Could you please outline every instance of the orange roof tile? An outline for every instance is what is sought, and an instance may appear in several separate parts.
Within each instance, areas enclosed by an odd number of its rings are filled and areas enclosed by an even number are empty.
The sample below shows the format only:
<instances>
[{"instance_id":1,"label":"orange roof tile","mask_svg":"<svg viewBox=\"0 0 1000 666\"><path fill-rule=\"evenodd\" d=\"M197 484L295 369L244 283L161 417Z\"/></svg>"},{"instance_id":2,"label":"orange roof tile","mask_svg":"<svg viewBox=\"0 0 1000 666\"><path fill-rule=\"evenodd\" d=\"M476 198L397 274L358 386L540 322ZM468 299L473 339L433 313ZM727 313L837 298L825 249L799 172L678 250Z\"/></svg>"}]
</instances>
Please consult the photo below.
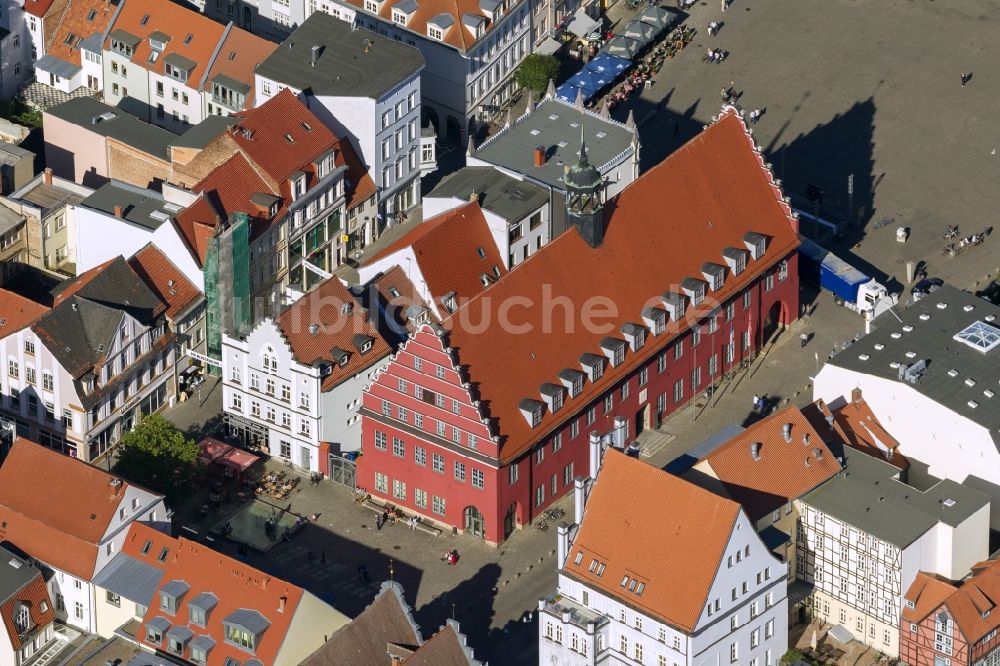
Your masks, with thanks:
<instances>
[{"instance_id":1,"label":"orange roof tile","mask_svg":"<svg viewBox=\"0 0 1000 666\"><path fill-rule=\"evenodd\" d=\"M898 453L899 441L886 431L865 400L861 397L833 410L833 415L837 423L844 431L848 438L847 443L860 450L874 450L877 456L892 462ZM892 459L886 457L885 449L893 452Z\"/></svg>"},{"instance_id":2,"label":"orange roof tile","mask_svg":"<svg viewBox=\"0 0 1000 666\"><path fill-rule=\"evenodd\" d=\"M192 191L204 194L211 203L218 218L228 219L231 214L237 212L247 213L253 221L271 220L271 216L267 214L250 199L256 193L278 196L262 178L243 152L239 150L192 187ZM197 212L205 213L203 203ZM195 215L194 211L188 217Z\"/></svg>"},{"instance_id":3,"label":"orange roof tile","mask_svg":"<svg viewBox=\"0 0 1000 666\"><path fill-rule=\"evenodd\" d=\"M577 536L571 547L562 572L614 598L624 599L627 603L686 631L692 631L702 611L740 510L738 504L613 449L607 449L603 463L585 508L584 517ZM646 584L641 594L625 591L619 584L626 575ZM622 507L632 505L640 497L642 506L634 510L622 511Z\"/></svg>"},{"instance_id":4,"label":"orange roof tile","mask_svg":"<svg viewBox=\"0 0 1000 666\"><path fill-rule=\"evenodd\" d=\"M365 310L358 306L354 298L335 276L324 281L305 294L277 318L276 323L289 345L296 360L303 364L310 365L317 361L325 361L331 364L331 370L322 383L321 390L325 391L374 364L392 351L388 344L374 327ZM363 353L359 350L366 341L371 343L370 351ZM343 352L347 354L346 364L341 365L337 356ZM349 305L349 312L345 314L342 309ZM317 327L313 333L312 325Z\"/></svg>"},{"instance_id":5,"label":"orange roof tile","mask_svg":"<svg viewBox=\"0 0 1000 666\"><path fill-rule=\"evenodd\" d=\"M52 623L55 619L53 605L49 597L48 590L40 571L30 582L0 604L0 616L6 629L6 633L15 652L19 651L24 644L30 641L37 631ZM19 635L15 623L15 615L21 602L27 605L31 622L31 628L23 637ZM40 610L45 601L45 611Z\"/></svg>"},{"instance_id":6,"label":"orange roof tile","mask_svg":"<svg viewBox=\"0 0 1000 666\"><path fill-rule=\"evenodd\" d=\"M183 597L185 603L174 616L161 610L158 601L149 607L137 636L145 646L155 647L145 640L147 624L156 617L166 618L171 626L187 626L195 636L206 635L216 642L209 652L207 666L223 665L229 657L242 662L248 658L248 652L226 642L223 620L235 612L242 610L258 612L269 624L260 637L253 656L265 664L274 663L304 593L303 589L286 581L274 578L263 572L201 544L183 538L175 539L158 534L141 526L132 526L123 549L134 558L165 571L159 589L175 581L182 581L188 588ZM208 615L206 628L190 624L186 602L203 593L213 594L218 601ZM147 540L154 540L155 545L144 555L141 550ZM160 552L164 546L169 550L164 562L160 562Z\"/></svg>"},{"instance_id":7,"label":"orange roof tile","mask_svg":"<svg viewBox=\"0 0 1000 666\"><path fill-rule=\"evenodd\" d=\"M433 312L420 295L401 267L397 265L368 282L380 295L386 311L386 315L397 326L402 326L411 331L416 329L415 323L405 313L410 306L415 306L427 310L429 321L434 320Z\"/></svg>"},{"instance_id":8,"label":"orange roof tile","mask_svg":"<svg viewBox=\"0 0 1000 666\"><path fill-rule=\"evenodd\" d=\"M996 607L1000 602L1000 560L993 560L973 566L974 576L963 581L959 588L944 602L954 618L956 624L969 642L977 642L990 632L1000 628L1000 611Z\"/></svg>"},{"instance_id":9,"label":"orange roof tile","mask_svg":"<svg viewBox=\"0 0 1000 666\"><path fill-rule=\"evenodd\" d=\"M5 337L26 327L47 312L49 308L24 297L14 292L0 288L0 339Z\"/></svg>"},{"instance_id":10,"label":"orange roof tile","mask_svg":"<svg viewBox=\"0 0 1000 666\"><path fill-rule=\"evenodd\" d=\"M486 290L481 277L484 273L492 281L496 280L495 267L501 277L508 273L478 202L471 202L440 214L415 226L411 231L381 250L365 263L370 263L387 257L407 247L411 247L429 292L439 305L444 295L455 292L459 304L474 297Z\"/></svg>"},{"instance_id":11,"label":"orange roof tile","mask_svg":"<svg viewBox=\"0 0 1000 666\"><path fill-rule=\"evenodd\" d=\"M347 167L347 185L345 189L346 207L350 209L362 204L377 192L377 188L369 172L364 166L348 140L339 141L340 147L337 157L337 167L344 163Z\"/></svg>"},{"instance_id":12,"label":"orange roof tile","mask_svg":"<svg viewBox=\"0 0 1000 666\"><path fill-rule=\"evenodd\" d=\"M823 440L798 408L790 406L754 424L719 447L704 458L731 498L740 503L750 518L755 521L828 480L838 473L841 467ZM791 424L791 442L785 441L784 430L786 424ZM758 459L754 459L752 448L759 444ZM804 438L808 438L808 444L803 444Z\"/></svg>"},{"instance_id":13,"label":"orange roof tile","mask_svg":"<svg viewBox=\"0 0 1000 666\"><path fill-rule=\"evenodd\" d=\"M174 219L180 234L196 259L199 267L203 267L206 257L208 241L221 221L219 214L208 198L202 193L195 202L179 213Z\"/></svg>"},{"instance_id":14,"label":"orange roof tile","mask_svg":"<svg viewBox=\"0 0 1000 666\"><path fill-rule=\"evenodd\" d=\"M109 32L123 30L141 39L135 48L131 60L135 65L160 74L165 74L165 60L172 55L178 55L194 62L194 67L187 73L190 87L195 88L221 39L225 26L199 13L172 2L140 0L124 2ZM149 63L149 57L152 52L149 36L156 31L171 37L154 63ZM111 36L105 39L105 48L110 49Z\"/></svg>"},{"instance_id":15,"label":"orange roof tile","mask_svg":"<svg viewBox=\"0 0 1000 666\"><path fill-rule=\"evenodd\" d=\"M128 260L129 264L161 301L167 304L166 315L173 320L202 295L197 288L160 249L150 242Z\"/></svg>"},{"instance_id":16,"label":"orange roof tile","mask_svg":"<svg viewBox=\"0 0 1000 666\"><path fill-rule=\"evenodd\" d=\"M466 305L469 322L494 322L484 330L463 331L463 311L441 323L451 330L448 344L458 351L459 363L468 367L468 381L479 387L480 399L491 406L487 417L497 419L503 461L513 460L545 435L598 396L650 358L659 345L647 345L636 353L627 353L624 364L607 369L596 385L587 381L581 394L556 415L546 411L539 426L531 428L519 410L519 402L526 397L538 399L539 385L556 381L560 370L578 367L581 353L600 353L600 340L625 322L641 322L641 312L650 302L689 276L701 278L701 266L708 261L723 263L722 253L726 247L744 247L742 236L751 231L770 237L764 257L749 264L739 276L728 274L723 289L711 294L699 311L701 315L735 295L795 249L799 244L789 206L780 199L780 192L739 115L726 111L715 123L634 182L606 206L607 226L602 244L593 249L574 228L559 236ZM617 314L595 318L599 326L590 325L593 303L603 313L611 302ZM669 338L687 329L690 315L680 324L670 323L663 335ZM553 303L573 303L567 316ZM505 319L517 326L495 325Z\"/></svg>"},{"instance_id":17,"label":"orange roof tile","mask_svg":"<svg viewBox=\"0 0 1000 666\"><path fill-rule=\"evenodd\" d=\"M23 6L25 12L37 17L44 17L53 4L55 0L25 0Z\"/></svg>"},{"instance_id":18,"label":"orange roof tile","mask_svg":"<svg viewBox=\"0 0 1000 666\"><path fill-rule=\"evenodd\" d=\"M442 41L463 51L467 50L478 41L488 37L495 24L482 12L479 0L427 0L418 4L406 23L405 28L427 38L427 27L428 21L442 14L449 15L454 22L445 32ZM466 13L485 19L483 31L479 37L463 24L463 17ZM392 8L400 0L387 0L378 13L383 19L398 28L404 27L392 20ZM346 0L362 11L366 9L362 0ZM516 1L511 2L507 13L516 11L520 3ZM363 16L366 11L358 14Z\"/></svg>"},{"instance_id":19,"label":"orange roof tile","mask_svg":"<svg viewBox=\"0 0 1000 666\"><path fill-rule=\"evenodd\" d=\"M216 58L206 78L203 90L210 93L213 91L213 79L220 74L249 86L249 92L246 94L244 108L253 108L255 85L254 69L277 48L277 44L259 37L239 28L233 27L223 42Z\"/></svg>"},{"instance_id":20,"label":"orange roof tile","mask_svg":"<svg viewBox=\"0 0 1000 666\"><path fill-rule=\"evenodd\" d=\"M338 140L332 133L289 89L285 88L261 106L233 115L239 122L230 129L231 136L251 161L255 163L277 183L287 181L290 174L299 170L330 148L338 147ZM247 129L251 135L247 139Z\"/></svg>"},{"instance_id":21,"label":"orange roof tile","mask_svg":"<svg viewBox=\"0 0 1000 666\"><path fill-rule=\"evenodd\" d=\"M942 604L957 589L952 583L935 575L924 572L918 572L916 578L904 595L905 603L902 610L902 618L904 622L919 623ZM913 603L914 608L910 608L909 603Z\"/></svg>"},{"instance_id":22,"label":"orange roof tile","mask_svg":"<svg viewBox=\"0 0 1000 666\"><path fill-rule=\"evenodd\" d=\"M118 4L109 0L71 0L60 17L49 15L45 17L46 34L50 32L50 22L52 26L52 33L46 35L45 55L51 55L74 65L82 65L79 47L79 41L104 32L113 17Z\"/></svg>"},{"instance_id":23,"label":"orange roof tile","mask_svg":"<svg viewBox=\"0 0 1000 666\"><path fill-rule=\"evenodd\" d=\"M18 438L0 469L0 512L7 526L0 538L9 540L34 557L78 577L89 579L93 576L98 546L116 513L129 484L123 480L118 486L112 486L112 481L120 478L88 464L22 438ZM39 488L72 488L73 502L52 502L50 493L39 492Z\"/></svg>"}]
</instances>

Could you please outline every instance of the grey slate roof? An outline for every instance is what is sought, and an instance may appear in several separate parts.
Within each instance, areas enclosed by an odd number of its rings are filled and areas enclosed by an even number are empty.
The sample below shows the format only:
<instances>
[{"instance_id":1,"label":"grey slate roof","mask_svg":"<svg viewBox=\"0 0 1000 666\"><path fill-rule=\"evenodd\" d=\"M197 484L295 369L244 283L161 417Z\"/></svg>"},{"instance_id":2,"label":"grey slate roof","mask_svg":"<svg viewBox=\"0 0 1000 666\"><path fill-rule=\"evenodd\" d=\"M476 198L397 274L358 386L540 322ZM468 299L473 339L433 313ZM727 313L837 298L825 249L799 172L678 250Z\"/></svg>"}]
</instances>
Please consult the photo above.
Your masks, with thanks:
<instances>
[{"instance_id":1,"label":"grey slate roof","mask_svg":"<svg viewBox=\"0 0 1000 666\"><path fill-rule=\"evenodd\" d=\"M161 631L165 631L172 625L168 619L161 616L158 616L149 620L145 623L150 627L157 629Z\"/></svg>"},{"instance_id":2,"label":"grey slate roof","mask_svg":"<svg viewBox=\"0 0 1000 666\"><path fill-rule=\"evenodd\" d=\"M240 626L255 635L259 635L270 626L270 622L257 610L240 608L223 618L225 622Z\"/></svg>"},{"instance_id":3,"label":"grey slate roof","mask_svg":"<svg viewBox=\"0 0 1000 666\"><path fill-rule=\"evenodd\" d=\"M1000 426L1000 347L984 353L954 339L955 335L974 322L981 321L1000 328L1000 306L948 285L943 286L908 307L897 306L893 311L900 319L887 312L874 321L874 331L835 355L829 362L834 366L898 382L917 391L962 416L988 429L1000 448L1000 438L996 434ZM927 360L927 367L914 385L899 379L899 368L890 367L890 362L909 366L919 360ZM990 397L983 391L992 391L996 397ZM977 407L970 407L969 400L978 403ZM974 380L974 386L967 385L966 380ZM916 353L912 358L907 357L908 352ZM947 308L941 309L938 304L947 304ZM955 377L948 373L957 370ZM906 332L903 326L913 328Z\"/></svg>"},{"instance_id":4,"label":"grey slate roof","mask_svg":"<svg viewBox=\"0 0 1000 666\"><path fill-rule=\"evenodd\" d=\"M46 54L37 60L34 66L38 69L55 75L62 78L70 79L76 75L82 68L81 66L62 60L50 54Z\"/></svg>"},{"instance_id":5,"label":"grey slate roof","mask_svg":"<svg viewBox=\"0 0 1000 666\"><path fill-rule=\"evenodd\" d=\"M163 575L161 570L124 553L119 553L111 561L94 579L94 584L135 603L149 607Z\"/></svg>"},{"instance_id":6,"label":"grey slate roof","mask_svg":"<svg viewBox=\"0 0 1000 666\"><path fill-rule=\"evenodd\" d=\"M266 59L258 65L256 72L262 76L278 81L298 90L310 90L317 95L379 98L422 69L425 62L420 52L415 48L364 29L352 30L352 25L321 12L314 12ZM311 65L312 49L316 44L322 47L315 67Z\"/></svg>"},{"instance_id":7,"label":"grey slate roof","mask_svg":"<svg viewBox=\"0 0 1000 666\"><path fill-rule=\"evenodd\" d=\"M162 587L160 591L175 598L183 596L191 587L184 580L171 580Z\"/></svg>"},{"instance_id":8,"label":"grey slate roof","mask_svg":"<svg viewBox=\"0 0 1000 666\"><path fill-rule=\"evenodd\" d=\"M210 115L204 120L186 131L178 137L174 137L170 144L174 147L203 149L209 142L217 137L238 121L235 117L228 116Z\"/></svg>"},{"instance_id":9,"label":"grey slate roof","mask_svg":"<svg viewBox=\"0 0 1000 666\"><path fill-rule=\"evenodd\" d=\"M592 113L581 111L559 99L548 99L538 104L531 114L519 119L508 129L496 134L475 150L475 158L528 176L562 191L566 190L563 183L564 167L576 165L580 146L581 122L584 128L589 162L599 168L629 148L634 137L633 132L620 123L603 119ZM542 167L534 167L534 151L538 145L546 149L547 160Z\"/></svg>"},{"instance_id":10,"label":"grey slate roof","mask_svg":"<svg viewBox=\"0 0 1000 666\"><path fill-rule=\"evenodd\" d=\"M0 206L0 234L3 234L12 229L18 226L25 221L25 217L8 208L5 206Z\"/></svg>"},{"instance_id":11,"label":"grey slate roof","mask_svg":"<svg viewBox=\"0 0 1000 666\"><path fill-rule=\"evenodd\" d=\"M0 603L3 603L41 574L39 570L31 566L29 562L7 549L0 546Z\"/></svg>"},{"instance_id":12,"label":"grey slate roof","mask_svg":"<svg viewBox=\"0 0 1000 666\"><path fill-rule=\"evenodd\" d=\"M801 498L803 502L900 548L908 546L939 522L954 527L991 502L990 498L983 493L950 480L943 480L923 492L896 479L900 470L888 463L844 446L845 470ZM946 499L955 502L950 506L945 505Z\"/></svg>"},{"instance_id":13,"label":"grey slate roof","mask_svg":"<svg viewBox=\"0 0 1000 666\"><path fill-rule=\"evenodd\" d=\"M198 594L188 602L190 605L200 609L207 613L213 609L218 603L218 597L210 592L202 592Z\"/></svg>"},{"instance_id":14,"label":"grey slate roof","mask_svg":"<svg viewBox=\"0 0 1000 666\"><path fill-rule=\"evenodd\" d=\"M548 203L548 193L545 188L531 182L517 179L507 175L492 167L472 166L463 168L447 176L428 194L423 198L435 198L454 197L467 202L473 193L478 195L481 207L508 221L519 221Z\"/></svg>"},{"instance_id":15,"label":"grey slate roof","mask_svg":"<svg viewBox=\"0 0 1000 666\"><path fill-rule=\"evenodd\" d=\"M164 160L169 160L169 145L176 140L177 136L160 127L143 122L137 117L115 107L110 106L90 97L78 97L50 108L45 112L56 117L102 136L114 138L132 147ZM113 114L103 118L101 114Z\"/></svg>"},{"instance_id":16,"label":"grey slate roof","mask_svg":"<svg viewBox=\"0 0 1000 666\"><path fill-rule=\"evenodd\" d=\"M114 216L115 206L121 206L123 219L152 231L158 229L161 225L180 211L180 207L167 203L159 193L116 181L111 181L98 189L78 205L103 212Z\"/></svg>"}]
</instances>

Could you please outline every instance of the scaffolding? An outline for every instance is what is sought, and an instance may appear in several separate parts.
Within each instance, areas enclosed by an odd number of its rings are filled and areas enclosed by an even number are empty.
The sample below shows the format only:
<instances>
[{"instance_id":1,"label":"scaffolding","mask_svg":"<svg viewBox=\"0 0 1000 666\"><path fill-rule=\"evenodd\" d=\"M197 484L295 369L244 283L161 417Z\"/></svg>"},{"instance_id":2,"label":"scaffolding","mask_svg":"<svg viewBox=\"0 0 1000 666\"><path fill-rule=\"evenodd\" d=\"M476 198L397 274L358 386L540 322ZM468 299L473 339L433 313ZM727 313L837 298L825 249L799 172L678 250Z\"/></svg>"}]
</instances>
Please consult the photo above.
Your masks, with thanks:
<instances>
[{"instance_id":1,"label":"scaffolding","mask_svg":"<svg viewBox=\"0 0 1000 666\"><path fill-rule=\"evenodd\" d=\"M236 334L243 330L250 321L249 256L249 217L244 213L235 213L226 224L219 225L208 243L203 271L207 312L206 317L207 349L209 357L221 361L222 334ZM218 375L219 369L209 365L210 372Z\"/></svg>"}]
</instances>

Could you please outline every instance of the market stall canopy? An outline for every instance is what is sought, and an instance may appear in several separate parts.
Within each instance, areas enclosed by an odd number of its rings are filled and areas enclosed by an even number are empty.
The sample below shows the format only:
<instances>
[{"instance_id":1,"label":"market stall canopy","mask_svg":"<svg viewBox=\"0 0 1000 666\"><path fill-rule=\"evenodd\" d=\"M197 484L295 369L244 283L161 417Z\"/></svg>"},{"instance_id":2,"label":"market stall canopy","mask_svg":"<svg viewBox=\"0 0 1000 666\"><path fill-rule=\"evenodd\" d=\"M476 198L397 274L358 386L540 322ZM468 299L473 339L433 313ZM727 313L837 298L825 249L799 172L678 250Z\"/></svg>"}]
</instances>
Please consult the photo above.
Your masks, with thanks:
<instances>
[{"instance_id":1,"label":"market stall canopy","mask_svg":"<svg viewBox=\"0 0 1000 666\"><path fill-rule=\"evenodd\" d=\"M647 23L661 30L667 29L680 22L680 16L676 13L663 8L654 6L647 8L634 17L635 20Z\"/></svg>"},{"instance_id":2,"label":"market stall canopy","mask_svg":"<svg viewBox=\"0 0 1000 666\"><path fill-rule=\"evenodd\" d=\"M199 442L200 449L199 458L206 463L210 463L226 453L234 447L211 437L206 437Z\"/></svg>"},{"instance_id":3,"label":"market stall canopy","mask_svg":"<svg viewBox=\"0 0 1000 666\"><path fill-rule=\"evenodd\" d=\"M260 457L210 437L205 437L199 444L201 451L198 457L207 464L215 464L233 469L238 472L243 472L260 460Z\"/></svg>"},{"instance_id":4,"label":"market stall canopy","mask_svg":"<svg viewBox=\"0 0 1000 666\"><path fill-rule=\"evenodd\" d=\"M577 90L581 91L585 101L596 95L600 87L597 79L592 72L585 68L575 74L556 89L556 96L570 103L574 103L577 97Z\"/></svg>"},{"instance_id":5,"label":"market stall canopy","mask_svg":"<svg viewBox=\"0 0 1000 666\"><path fill-rule=\"evenodd\" d=\"M644 45L649 43L661 30L652 24L637 20L633 20L627 24L620 33L625 36L634 39Z\"/></svg>"},{"instance_id":6,"label":"market stall canopy","mask_svg":"<svg viewBox=\"0 0 1000 666\"><path fill-rule=\"evenodd\" d=\"M633 64L630 60L612 55L602 51L589 62L585 68L592 72L602 87L609 85L623 73L630 69Z\"/></svg>"},{"instance_id":7,"label":"market stall canopy","mask_svg":"<svg viewBox=\"0 0 1000 666\"><path fill-rule=\"evenodd\" d=\"M610 40L602 49L604 53L621 58L630 60L640 50L641 46L636 40L620 35L618 35Z\"/></svg>"},{"instance_id":8,"label":"market stall canopy","mask_svg":"<svg viewBox=\"0 0 1000 666\"><path fill-rule=\"evenodd\" d=\"M585 37L601 27L601 22L587 15L585 9L582 8L577 10L570 21L565 28L566 31L581 37Z\"/></svg>"},{"instance_id":9,"label":"market stall canopy","mask_svg":"<svg viewBox=\"0 0 1000 666\"><path fill-rule=\"evenodd\" d=\"M553 55L564 45L559 41L552 37L547 37L534 49L533 53L544 55Z\"/></svg>"}]
</instances>

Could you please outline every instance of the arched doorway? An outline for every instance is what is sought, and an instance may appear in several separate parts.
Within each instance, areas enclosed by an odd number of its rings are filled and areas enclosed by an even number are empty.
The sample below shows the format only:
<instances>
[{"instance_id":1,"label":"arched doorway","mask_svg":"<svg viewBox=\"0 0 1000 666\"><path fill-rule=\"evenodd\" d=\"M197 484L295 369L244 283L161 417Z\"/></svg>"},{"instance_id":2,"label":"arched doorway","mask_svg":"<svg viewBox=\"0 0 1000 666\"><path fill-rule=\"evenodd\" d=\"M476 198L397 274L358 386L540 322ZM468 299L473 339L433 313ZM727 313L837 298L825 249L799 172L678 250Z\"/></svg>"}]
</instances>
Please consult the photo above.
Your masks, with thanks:
<instances>
[{"instance_id":1,"label":"arched doorway","mask_svg":"<svg viewBox=\"0 0 1000 666\"><path fill-rule=\"evenodd\" d=\"M508 509L504 518L504 539L508 538L517 528L517 503L513 502Z\"/></svg>"},{"instance_id":2,"label":"arched doorway","mask_svg":"<svg viewBox=\"0 0 1000 666\"><path fill-rule=\"evenodd\" d=\"M762 330L763 334L763 344L767 344L774 337L784 329L785 323L787 321L785 305L780 301L776 301L770 308L764 322Z\"/></svg>"},{"instance_id":3,"label":"arched doorway","mask_svg":"<svg viewBox=\"0 0 1000 666\"><path fill-rule=\"evenodd\" d=\"M464 533L471 534L481 538L485 536L485 521L483 516L475 506L467 506L464 511Z\"/></svg>"},{"instance_id":4,"label":"arched doorway","mask_svg":"<svg viewBox=\"0 0 1000 666\"><path fill-rule=\"evenodd\" d=\"M462 137L462 125L455 116L448 115L446 122L446 137L449 142L455 145L461 145Z\"/></svg>"}]
</instances>

